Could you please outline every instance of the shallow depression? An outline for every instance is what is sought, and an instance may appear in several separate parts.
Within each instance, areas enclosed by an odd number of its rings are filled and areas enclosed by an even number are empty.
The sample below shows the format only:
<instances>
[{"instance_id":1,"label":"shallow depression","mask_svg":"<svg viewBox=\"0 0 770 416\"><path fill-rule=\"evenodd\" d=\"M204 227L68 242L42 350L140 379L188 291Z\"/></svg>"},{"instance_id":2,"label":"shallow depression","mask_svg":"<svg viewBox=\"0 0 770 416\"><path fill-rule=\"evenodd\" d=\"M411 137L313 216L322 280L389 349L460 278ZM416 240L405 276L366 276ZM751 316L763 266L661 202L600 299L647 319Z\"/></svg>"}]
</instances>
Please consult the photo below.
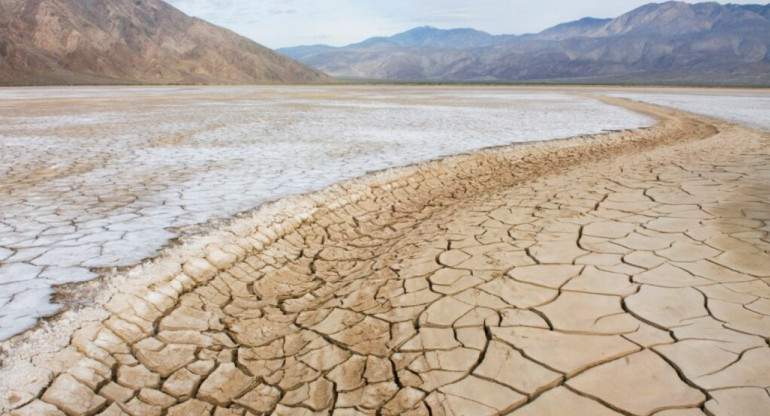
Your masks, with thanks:
<instances>
[{"instance_id":1,"label":"shallow depression","mask_svg":"<svg viewBox=\"0 0 770 416\"><path fill-rule=\"evenodd\" d=\"M648 91L627 91L609 94L610 95L680 109L686 111L723 119L766 131L770 131L770 95L766 91L756 90L724 90L700 91L689 89L673 89L652 92Z\"/></svg>"},{"instance_id":2,"label":"shallow depression","mask_svg":"<svg viewBox=\"0 0 770 416\"><path fill-rule=\"evenodd\" d=\"M62 306L50 303L53 286L97 278L94 270L133 265L158 254L158 250L180 234L180 228L226 217L285 196L309 192L372 171L404 165L491 146L564 137L651 125L651 119L586 98L559 92L495 88L339 87L172 87L142 88L52 88L4 89L0 97L0 270L0 339L6 339L34 325L39 318L55 314Z\"/></svg>"}]
</instances>

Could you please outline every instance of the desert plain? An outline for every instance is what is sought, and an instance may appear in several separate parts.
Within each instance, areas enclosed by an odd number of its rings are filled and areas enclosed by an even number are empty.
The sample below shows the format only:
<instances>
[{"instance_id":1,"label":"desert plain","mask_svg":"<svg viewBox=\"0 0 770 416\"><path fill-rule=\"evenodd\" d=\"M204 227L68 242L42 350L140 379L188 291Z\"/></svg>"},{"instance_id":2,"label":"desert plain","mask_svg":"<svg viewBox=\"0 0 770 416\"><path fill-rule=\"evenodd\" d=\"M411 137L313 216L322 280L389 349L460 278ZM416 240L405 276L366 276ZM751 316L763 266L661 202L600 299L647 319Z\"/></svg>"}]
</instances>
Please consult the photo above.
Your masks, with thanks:
<instances>
[{"instance_id":1,"label":"desert plain","mask_svg":"<svg viewBox=\"0 0 770 416\"><path fill-rule=\"evenodd\" d=\"M240 415L280 414L389 415L764 415L770 408L770 143L767 90L744 90L463 87L336 87L251 90L248 94L207 90L119 89L17 89L2 99L3 216L0 225L0 288L3 333L0 408L12 415ZM160 106L173 107L177 117L159 118Z\"/></svg>"}]
</instances>

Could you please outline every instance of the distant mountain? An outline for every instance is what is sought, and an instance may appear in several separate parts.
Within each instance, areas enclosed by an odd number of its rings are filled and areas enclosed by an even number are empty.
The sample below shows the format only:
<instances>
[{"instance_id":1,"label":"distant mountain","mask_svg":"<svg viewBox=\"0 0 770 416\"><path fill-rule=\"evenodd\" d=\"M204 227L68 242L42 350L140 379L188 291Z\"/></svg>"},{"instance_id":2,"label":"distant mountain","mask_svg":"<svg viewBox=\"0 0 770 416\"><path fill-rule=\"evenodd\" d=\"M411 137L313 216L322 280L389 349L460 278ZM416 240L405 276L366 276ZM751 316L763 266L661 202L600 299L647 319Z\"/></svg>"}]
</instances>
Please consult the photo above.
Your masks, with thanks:
<instances>
[{"instance_id":1,"label":"distant mountain","mask_svg":"<svg viewBox=\"0 0 770 416\"><path fill-rule=\"evenodd\" d=\"M423 47L453 49L465 49L489 46L501 43L516 37L507 35L494 36L484 32L468 28L464 28L447 30L441 30L427 26L423 26L388 38L388 40L402 47L408 48L413 47Z\"/></svg>"},{"instance_id":2,"label":"distant mountain","mask_svg":"<svg viewBox=\"0 0 770 416\"><path fill-rule=\"evenodd\" d=\"M277 49L277 51L294 59L306 59L319 54L330 52L361 50L377 51L402 49L407 48L431 48L457 50L486 47L517 39L514 35L493 35L477 30L466 28L443 30L428 26L423 26L389 37L373 37L358 43L349 45L343 48L338 48L326 45L316 45L292 47Z\"/></svg>"},{"instance_id":3,"label":"distant mountain","mask_svg":"<svg viewBox=\"0 0 770 416\"><path fill-rule=\"evenodd\" d=\"M492 35L485 32L467 28L444 30L428 26L423 26L389 37L375 37L341 48L323 45L300 46L277 49L278 52L295 59L305 59L322 53L364 49L385 50L390 50L414 48L429 48L459 50L486 47L517 39L517 36L509 35Z\"/></svg>"},{"instance_id":4,"label":"distant mountain","mask_svg":"<svg viewBox=\"0 0 770 416\"><path fill-rule=\"evenodd\" d=\"M423 26L388 38L372 38L360 43L338 48L326 46L281 49L277 50L337 77L392 80L535 81L645 83L770 85L770 5L723 5L716 3L691 4L680 2L669 2L658 4L648 4L614 19L586 18L552 27L538 34L524 35L492 35L470 29L442 30Z\"/></svg>"},{"instance_id":5,"label":"distant mountain","mask_svg":"<svg viewBox=\"0 0 770 416\"><path fill-rule=\"evenodd\" d=\"M159 0L0 0L0 84L147 84L209 83L322 82L330 79L320 71L303 65L223 28L189 16Z\"/></svg>"},{"instance_id":6,"label":"distant mountain","mask_svg":"<svg viewBox=\"0 0 770 416\"><path fill-rule=\"evenodd\" d=\"M588 17L575 21L561 24L545 30L538 35L538 39L549 40L563 40L578 37L583 37L598 30L603 27L608 23L612 21L612 19L599 19Z\"/></svg>"}]
</instances>

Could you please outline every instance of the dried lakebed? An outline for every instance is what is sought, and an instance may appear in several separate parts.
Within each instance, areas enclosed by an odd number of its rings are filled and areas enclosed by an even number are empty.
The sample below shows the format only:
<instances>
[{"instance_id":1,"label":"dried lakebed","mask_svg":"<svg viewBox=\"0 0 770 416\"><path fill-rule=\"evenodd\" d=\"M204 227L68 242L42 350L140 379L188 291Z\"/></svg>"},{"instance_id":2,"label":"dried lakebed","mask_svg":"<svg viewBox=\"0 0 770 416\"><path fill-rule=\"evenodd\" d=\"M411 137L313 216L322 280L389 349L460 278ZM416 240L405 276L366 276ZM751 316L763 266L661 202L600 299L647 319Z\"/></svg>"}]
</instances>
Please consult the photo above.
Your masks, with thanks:
<instances>
[{"instance_id":1,"label":"dried lakebed","mask_svg":"<svg viewBox=\"0 0 770 416\"><path fill-rule=\"evenodd\" d=\"M635 89L631 88L618 91L613 91L610 95L678 109L727 120L762 130L766 132L770 131L770 93L766 90L704 89L682 88L649 89Z\"/></svg>"},{"instance_id":2,"label":"dried lakebed","mask_svg":"<svg viewBox=\"0 0 770 416\"><path fill-rule=\"evenodd\" d=\"M4 405L14 415L257 415L261 414L410 415L512 414L518 416L572 413L599 415L762 415L770 408L769 231L770 136L736 125L643 104L625 104L660 120L655 127L588 138L506 147L390 171L328 189L259 217L239 219L206 240L197 254L163 258L121 288L102 314L86 320L63 344L47 351L16 349L2 375Z\"/></svg>"},{"instance_id":3,"label":"dried lakebed","mask_svg":"<svg viewBox=\"0 0 770 416\"><path fill-rule=\"evenodd\" d=\"M3 89L0 98L0 308L0 341L36 324L39 318L60 312L61 306L51 301L54 286L89 280L116 267L131 266L156 255L161 248L191 226L245 211L265 202L312 191L380 169L406 165L489 146L594 133L607 129L633 128L650 124L651 119L589 99L555 92L481 88L225 87L149 88L49 88ZM91 302L90 295L82 295L83 299L58 299L67 302Z\"/></svg>"}]
</instances>

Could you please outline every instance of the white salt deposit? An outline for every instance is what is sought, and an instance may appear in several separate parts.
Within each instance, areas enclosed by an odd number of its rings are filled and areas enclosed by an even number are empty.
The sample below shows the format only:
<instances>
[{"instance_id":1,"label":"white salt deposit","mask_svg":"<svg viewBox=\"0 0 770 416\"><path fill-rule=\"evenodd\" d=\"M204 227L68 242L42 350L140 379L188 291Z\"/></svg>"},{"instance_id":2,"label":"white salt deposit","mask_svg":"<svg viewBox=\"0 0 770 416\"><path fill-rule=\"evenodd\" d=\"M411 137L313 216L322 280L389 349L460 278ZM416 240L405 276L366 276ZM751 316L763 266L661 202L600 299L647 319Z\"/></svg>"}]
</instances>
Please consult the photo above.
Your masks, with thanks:
<instances>
[{"instance_id":1,"label":"white salt deposit","mask_svg":"<svg viewBox=\"0 0 770 416\"><path fill-rule=\"evenodd\" d=\"M628 92L607 94L630 99L670 107L718 118L770 132L770 92L758 90L724 90L696 91L687 89L663 90L654 93L644 92Z\"/></svg>"},{"instance_id":2,"label":"white salt deposit","mask_svg":"<svg viewBox=\"0 0 770 416\"><path fill-rule=\"evenodd\" d=\"M285 196L309 192L369 172L497 145L557 138L651 125L651 119L586 98L562 93L495 88L333 87L18 88L0 90L0 327L0 341L21 332L61 309L50 301L56 285L95 279L106 268L134 265L157 255L160 249L189 226L232 215Z\"/></svg>"}]
</instances>

